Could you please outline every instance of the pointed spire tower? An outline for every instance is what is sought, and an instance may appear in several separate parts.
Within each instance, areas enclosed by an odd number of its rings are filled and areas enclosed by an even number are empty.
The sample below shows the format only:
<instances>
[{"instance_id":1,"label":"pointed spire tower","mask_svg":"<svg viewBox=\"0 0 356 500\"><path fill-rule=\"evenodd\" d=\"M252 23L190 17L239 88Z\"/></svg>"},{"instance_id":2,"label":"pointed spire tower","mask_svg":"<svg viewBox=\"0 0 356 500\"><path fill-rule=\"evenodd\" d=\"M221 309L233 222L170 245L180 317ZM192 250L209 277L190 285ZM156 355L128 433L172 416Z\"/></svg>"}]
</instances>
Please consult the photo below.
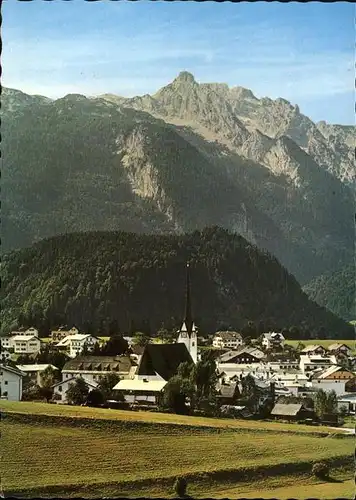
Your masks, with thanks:
<instances>
[{"instance_id":1,"label":"pointed spire tower","mask_svg":"<svg viewBox=\"0 0 356 500\"><path fill-rule=\"evenodd\" d=\"M179 335L177 341L179 343L184 343L190 353L192 358L195 363L197 362L197 330L194 323L193 318L192 312L191 297L189 263L187 263L186 268L186 289L185 314L183 323L181 328L179 331Z\"/></svg>"}]
</instances>

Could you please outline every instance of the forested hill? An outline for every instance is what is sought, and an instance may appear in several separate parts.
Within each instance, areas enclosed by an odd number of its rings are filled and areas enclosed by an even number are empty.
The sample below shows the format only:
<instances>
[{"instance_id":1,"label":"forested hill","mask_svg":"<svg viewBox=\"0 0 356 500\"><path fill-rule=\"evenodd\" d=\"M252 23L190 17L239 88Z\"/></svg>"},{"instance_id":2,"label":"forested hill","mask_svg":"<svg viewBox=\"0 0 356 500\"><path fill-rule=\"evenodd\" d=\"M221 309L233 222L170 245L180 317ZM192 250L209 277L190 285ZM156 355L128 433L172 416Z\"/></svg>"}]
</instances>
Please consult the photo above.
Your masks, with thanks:
<instances>
[{"instance_id":1,"label":"forested hill","mask_svg":"<svg viewBox=\"0 0 356 500\"><path fill-rule=\"evenodd\" d=\"M309 283L303 288L310 298L319 304L325 307L346 320L350 321L356 319L356 303L355 266L353 262L334 273L327 273L315 279Z\"/></svg>"},{"instance_id":2,"label":"forested hill","mask_svg":"<svg viewBox=\"0 0 356 500\"><path fill-rule=\"evenodd\" d=\"M17 322L27 325L32 324L42 329L59 324L74 324L81 328L106 333L114 321L121 332L144 330L154 334L163 325L168 329L178 327L183 317L185 286L185 264L189 260L191 264L192 296L195 319L202 333L210 333L221 327L242 328L248 321L263 322L265 328L279 328L304 325L307 336L314 332L332 337L345 338L352 335L352 329L342 320L309 300L293 276L286 271L272 255L263 253L240 236L217 227L182 235L143 235L121 232L98 232L69 234L40 241L31 247L5 254L2 264L2 306L1 316L3 333ZM324 326L325 332L318 332Z\"/></svg>"}]
</instances>

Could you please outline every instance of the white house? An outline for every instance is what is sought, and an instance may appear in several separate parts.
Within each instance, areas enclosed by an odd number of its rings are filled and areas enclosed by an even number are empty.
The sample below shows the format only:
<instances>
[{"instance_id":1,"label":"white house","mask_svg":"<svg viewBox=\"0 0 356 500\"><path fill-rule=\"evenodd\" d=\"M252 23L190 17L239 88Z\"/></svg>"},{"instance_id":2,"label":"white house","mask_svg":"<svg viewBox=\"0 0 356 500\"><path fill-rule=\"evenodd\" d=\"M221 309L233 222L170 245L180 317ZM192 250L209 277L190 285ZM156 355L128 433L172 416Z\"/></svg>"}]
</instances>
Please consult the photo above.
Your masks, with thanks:
<instances>
[{"instance_id":1,"label":"white house","mask_svg":"<svg viewBox=\"0 0 356 500\"><path fill-rule=\"evenodd\" d=\"M27 328L22 327L17 330L11 332L10 335L13 336L26 336L30 335L38 337L38 335L39 333L37 329L33 327Z\"/></svg>"},{"instance_id":2,"label":"white house","mask_svg":"<svg viewBox=\"0 0 356 500\"><path fill-rule=\"evenodd\" d=\"M78 377L71 377L71 378L64 380L53 385L53 399L59 403L67 403L67 392L71 384L75 382ZM89 390L96 389L98 384L95 382L87 380L85 377L81 377L85 382Z\"/></svg>"},{"instance_id":3,"label":"white house","mask_svg":"<svg viewBox=\"0 0 356 500\"><path fill-rule=\"evenodd\" d=\"M227 331L217 331L214 336L212 344L214 347L223 349L227 348L233 350L237 349L243 345L243 339L241 334L237 332Z\"/></svg>"},{"instance_id":4,"label":"white house","mask_svg":"<svg viewBox=\"0 0 356 500\"><path fill-rule=\"evenodd\" d=\"M74 325L72 328L68 330L68 329L64 327L60 327L56 330L51 331L51 338L52 342L58 342L62 340L66 337L71 335L75 335L79 333L79 331Z\"/></svg>"},{"instance_id":5,"label":"white house","mask_svg":"<svg viewBox=\"0 0 356 500\"><path fill-rule=\"evenodd\" d=\"M270 332L268 333L264 333L262 337L262 346L266 349L270 350L271 349L276 349L283 348L285 340L284 334L275 332Z\"/></svg>"},{"instance_id":6,"label":"white house","mask_svg":"<svg viewBox=\"0 0 356 500\"><path fill-rule=\"evenodd\" d=\"M355 415L356 411L356 393L348 393L350 394L345 394L338 397L338 407L339 411L342 407L346 407L348 414Z\"/></svg>"},{"instance_id":7,"label":"white house","mask_svg":"<svg viewBox=\"0 0 356 500\"><path fill-rule=\"evenodd\" d=\"M2 348L0 354L0 360L1 362L6 361L10 359L12 355L7 349Z\"/></svg>"},{"instance_id":8,"label":"white house","mask_svg":"<svg viewBox=\"0 0 356 500\"><path fill-rule=\"evenodd\" d=\"M356 374L342 367L334 365L315 375L312 380L312 387L326 391L330 391L334 390L337 395L342 395L348 392L348 387L353 388L355 384Z\"/></svg>"},{"instance_id":9,"label":"white house","mask_svg":"<svg viewBox=\"0 0 356 500\"><path fill-rule=\"evenodd\" d=\"M310 373L316 370L320 369L324 369L337 364L337 361L335 356L312 355L308 355L300 355L300 359L299 363L300 369L303 373Z\"/></svg>"},{"instance_id":10,"label":"white house","mask_svg":"<svg viewBox=\"0 0 356 500\"><path fill-rule=\"evenodd\" d=\"M82 352L85 345L89 351L93 349L96 344L100 342L98 338L90 334L76 334L72 335L69 335L56 344L56 348L63 349L68 353L70 357L74 358Z\"/></svg>"},{"instance_id":11,"label":"white house","mask_svg":"<svg viewBox=\"0 0 356 500\"><path fill-rule=\"evenodd\" d=\"M16 368L9 366L1 364L0 367L0 395L10 401L21 401L22 397L22 380L24 373Z\"/></svg>"},{"instance_id":12,"label":"white house","mask_svg":"<svg viewBox=\"0 0 356 500\"><path fill-rule=\"evenodd\" d=\"M54 370L58 371L58 368L50 364L29 364L25 365L17 365L17 368L21 371L38 385L41 386L42 384L41 374L48 368L50 367Z\"/></svg>"},{"instance_id":13,"label":"white house","mask_svg":"<svg viewBox=\"0 0 356 500\"><path fill-rule=\"evenodd\" d=\"M33 335L14 335L16 336L10 337L9 348L14 349L14 353L19 354L36 354L40 352L41 348L41 342L39 338Z\"/></svg>"},{"instance_id":14,"label":"white house","mask_svg":"<svg viewBox=\"0 0 356 500\"><path fill-rule=\"evenodd\" d=\"M122 392L124 396L126 402L131 403L146 403L157 404L159 396L162 392L168 381L162 380L136 379L131 380L120 380L112 389Z\"/></svg>"},{"instance_id":15,"label":"white house","mask_svg":"<svg viewBox=\"0 0 356 500\"><path fill-rule=\"evenodd\" d=\"M5 336L1 336L1 348L4 349L9 349L13 348L12 345L12 339L13 337L9 335Z\"/></svg>"}]
</instances>

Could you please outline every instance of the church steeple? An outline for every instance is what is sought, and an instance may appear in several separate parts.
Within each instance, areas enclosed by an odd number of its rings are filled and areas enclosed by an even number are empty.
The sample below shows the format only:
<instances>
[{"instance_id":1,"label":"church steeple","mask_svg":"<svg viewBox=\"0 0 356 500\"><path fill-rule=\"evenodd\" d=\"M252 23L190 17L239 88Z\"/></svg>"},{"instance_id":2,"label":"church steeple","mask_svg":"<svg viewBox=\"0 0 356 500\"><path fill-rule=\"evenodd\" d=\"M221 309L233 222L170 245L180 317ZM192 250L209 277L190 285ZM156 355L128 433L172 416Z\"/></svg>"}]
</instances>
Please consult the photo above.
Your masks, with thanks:
<instances>
[{"instance_id":1,"label":"church steeple","mask_svg":"<svg viewBox=\"0 0 356 500\"><path fill-rule=\"evenodd\" d=\"M190 279L189 266L187 262L186 267L186 294L185 313L184 322L186 326L189 335L192 333L193 325L192 307L191 302Z\"/></svg>"}]
</instances>

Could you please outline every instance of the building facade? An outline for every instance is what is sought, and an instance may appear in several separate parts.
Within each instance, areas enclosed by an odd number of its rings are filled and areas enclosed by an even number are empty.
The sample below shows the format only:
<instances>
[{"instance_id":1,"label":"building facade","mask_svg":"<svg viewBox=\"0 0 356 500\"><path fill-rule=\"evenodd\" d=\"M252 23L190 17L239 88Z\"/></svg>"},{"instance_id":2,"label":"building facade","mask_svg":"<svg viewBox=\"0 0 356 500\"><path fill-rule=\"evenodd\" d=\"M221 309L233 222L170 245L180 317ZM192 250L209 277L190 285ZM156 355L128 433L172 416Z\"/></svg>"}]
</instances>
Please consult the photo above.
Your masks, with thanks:
<instances>
[{"instance_id":1,"label":"building facade","mask_svg":"<svg viewBox=\"0 0 356 500\"><path fill-rule=\"evenodd\" d=\"M0 396L10 401L21 401L22 397L22 379L25 374L16 368L9 366L1 364L0 367Z\"/></svg>"}]
</instances>

